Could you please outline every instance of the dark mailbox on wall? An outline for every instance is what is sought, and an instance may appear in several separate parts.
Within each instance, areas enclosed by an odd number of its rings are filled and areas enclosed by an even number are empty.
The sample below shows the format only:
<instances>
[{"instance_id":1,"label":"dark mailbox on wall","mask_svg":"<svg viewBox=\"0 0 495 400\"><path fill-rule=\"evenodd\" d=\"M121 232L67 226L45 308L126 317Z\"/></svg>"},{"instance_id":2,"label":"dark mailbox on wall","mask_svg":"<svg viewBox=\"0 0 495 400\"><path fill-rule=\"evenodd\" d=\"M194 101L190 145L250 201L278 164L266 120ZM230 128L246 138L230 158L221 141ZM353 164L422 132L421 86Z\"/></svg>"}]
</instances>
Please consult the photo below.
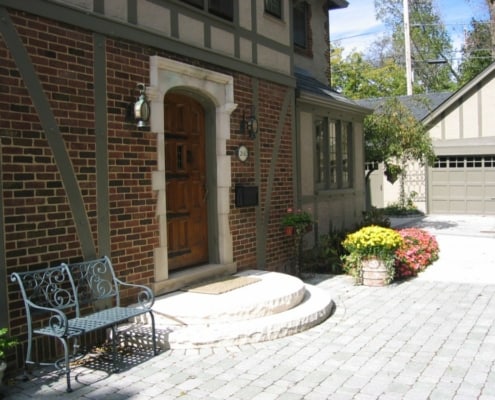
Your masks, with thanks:
<instances>
[{"instance_id":1,"label":"dark mailbox on wall","mask_svg":"<svg viewBox=\"0 0 495 400\"><path fill-rule=\"evenodd\" d=\"M250 207L258 205L258 186L250 186L238 184L235 187L235 199L236 207Z\"/></svg>"}]
</instances>

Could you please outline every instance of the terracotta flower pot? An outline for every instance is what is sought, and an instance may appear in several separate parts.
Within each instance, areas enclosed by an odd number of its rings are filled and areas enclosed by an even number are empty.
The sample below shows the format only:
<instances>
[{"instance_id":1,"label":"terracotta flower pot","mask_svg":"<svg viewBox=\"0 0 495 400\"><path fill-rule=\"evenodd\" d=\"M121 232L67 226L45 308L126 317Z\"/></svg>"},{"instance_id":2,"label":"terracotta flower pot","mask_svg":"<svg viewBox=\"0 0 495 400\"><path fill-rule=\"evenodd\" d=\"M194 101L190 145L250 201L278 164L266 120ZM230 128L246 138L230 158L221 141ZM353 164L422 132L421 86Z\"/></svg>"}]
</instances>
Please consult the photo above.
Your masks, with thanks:
<instances>
[{"instance_id":1,"label":"terracotta flower pot","mask_svg":"<svg viewBox=\"0 0 495 400\"><path fill-rule=\"evenodd\" d=\"M387 268L384 261L375 257L370 258L366 258L361 261L362 267L362 281L363 285L368 286L373 286L378 287L388 285L389 279Z\"/></svg>"}]
</instances>

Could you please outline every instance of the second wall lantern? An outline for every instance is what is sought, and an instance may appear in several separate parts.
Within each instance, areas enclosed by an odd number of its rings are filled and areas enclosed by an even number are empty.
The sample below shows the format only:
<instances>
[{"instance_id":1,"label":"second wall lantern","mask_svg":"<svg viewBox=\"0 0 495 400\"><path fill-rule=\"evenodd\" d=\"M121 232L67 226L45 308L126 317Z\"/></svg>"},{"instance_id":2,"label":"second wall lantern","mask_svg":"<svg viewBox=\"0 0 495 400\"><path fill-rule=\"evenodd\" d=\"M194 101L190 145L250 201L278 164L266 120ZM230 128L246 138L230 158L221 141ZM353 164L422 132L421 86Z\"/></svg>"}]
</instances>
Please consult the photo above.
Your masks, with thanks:
<instances>
[{"instance_id":1,"label":"second wall lantern","mask_svg":"<svg viewBox=\"0 0 495 400\"><path fill-rule=\"evenodd\" d=\"M255 116L255 108L256 107L252 106L251 114L246 120L245 114L243 111L243 116L241 121L240 124L240 130L239 128L240 133L248 133L248 134L251 139L255 139L258 132L258 122Z\"/></svg>"}]
</instances>

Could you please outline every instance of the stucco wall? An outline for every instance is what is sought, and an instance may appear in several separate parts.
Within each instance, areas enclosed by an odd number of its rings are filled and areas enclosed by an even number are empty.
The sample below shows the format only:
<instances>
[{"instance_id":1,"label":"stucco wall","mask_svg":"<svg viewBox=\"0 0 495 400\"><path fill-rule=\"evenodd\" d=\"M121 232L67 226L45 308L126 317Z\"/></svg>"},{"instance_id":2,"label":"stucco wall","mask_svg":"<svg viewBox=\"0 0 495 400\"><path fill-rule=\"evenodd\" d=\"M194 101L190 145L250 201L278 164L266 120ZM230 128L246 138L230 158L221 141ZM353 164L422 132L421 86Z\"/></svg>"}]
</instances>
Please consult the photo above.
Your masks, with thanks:
<instances>
[{"instance_id":1,"label":"stucco wall","mask_svg":"<svg viewBox=\"0 0 495 400\"><path fill-rule=\"evenodd\" d=\"M311 29L312 33L311 56L310 56L296 52L294 55L294 63L299 67L311 72L315 78L324 83L328 83L329 79L329 46L328 15L322 2L318 0L316 1L309 1L311 8Z\"/></svg>"},{"instance_id":2,"label":"stucco wall","mask_svg":"<svg viewBox=\"0 0 495 400\"><path fill-rule=\"evenodd\" d=\"M137 26L197 47L244 60L253 61L260 66L288 74L291 73L290 53L292 52L291 35L289 15L291 1L283 0L281 20L264 13L264 0L248 1L238 1L238 21L243 30L235 29L235 22L224 20L184 3L176 2L141 0L136 2L135 15L129 12L130 8L127 1L121 0L104 1L103 13L107 16L125 22L132 22L135 18ZM98 9L99 0L53 0L91 13ZM236 41L243 44L237 48ZM173 26L177 30L175 34Z\"/></svg>"},{"instance_id":3,"label":"stucco wall","mask_svg":"<svg viewBox=\"0 0 495 400\"><path fill-rule=\"evenodd\" d=\"M495 114L492 109L495 103L495 80L487 80L481 85L477 86L478 90L473 90L464 95L461 100L456 102L445 114L445 117L438 120L430 129L430 135L434 141L443 140L471 139L492 137L495 136Z\"/></svg>"}]
</instances>

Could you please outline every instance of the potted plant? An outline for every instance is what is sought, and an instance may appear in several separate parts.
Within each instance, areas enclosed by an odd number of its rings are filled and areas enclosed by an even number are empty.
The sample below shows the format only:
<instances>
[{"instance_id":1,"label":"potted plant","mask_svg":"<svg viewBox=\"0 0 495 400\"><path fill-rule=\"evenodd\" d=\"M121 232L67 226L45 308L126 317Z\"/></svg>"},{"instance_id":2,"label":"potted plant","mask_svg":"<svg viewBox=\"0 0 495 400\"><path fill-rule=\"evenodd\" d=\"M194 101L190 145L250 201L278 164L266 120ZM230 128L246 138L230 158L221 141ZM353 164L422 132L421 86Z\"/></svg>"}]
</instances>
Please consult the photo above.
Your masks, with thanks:
<instances>
[{"instance_id":1,"label":"potted plant","mask_svg":"<svg viewBox=\"0 0 495 400\"><path fill-rule=\"evenodd\" d=\"M285 214L282 219L282 224L285 228L286 235L301 235L311 230L313 222L312 216L308 212L301 210L294 210L290 207Z\"/></svg>"},{"instance_id":2,"label":"potted plant","mask_svg":"<svg viewBox=\"0 0 495 400\"><path fill-rule=\"evenodd\" d=\"M393 280L395 273L395 252L402 245L403 240L400 234L396 231L390 228L372 225L364 227L357 231L346 236L342 244L348 254L343 257L344 265L344 269L349 273L354 276L357 284L362 284L370 286L382 286L388 284Z\"/></svg>"},{"instance_id":3,"label":"potted plant","mask_svg":"<svg viewBox=\"0 0 495 400\"><path fill-rule=\"evenodd\" d=\"M0 382L2 382L4 373L7 367L6 358L6 354L7 349L14 347L18 343L17 339L13 338L8 335L8 328L1 328L0 331Z\"/></svg>"},{"instance_id":4,"label":"potted plant","mask_svg":"<svg viewBox=\"0 0 495 400\"><path fill-rule=\"evenodd\" d=\"M299 209L294 211L292 208L288 208L286 213L282 218L282 225L284 226L286 235L291 236L293 240L294 249L295 271L296 276L300 275L302 260L303 237L307 232L312 231L313 219L310 213Z\"/></svg>"},{"instance_id":5,"label":"potted plant","mask_svg":"<svg viewBox=\"0 0 495 400\"><path fill-rule=\"evenodd\" d=\"M386 176L388 181L393 184L396 182L402 172L402 168L400 166L393 164L386 163L385 166L386 170L384 172Z\"/></svg>"}]
</instances>

